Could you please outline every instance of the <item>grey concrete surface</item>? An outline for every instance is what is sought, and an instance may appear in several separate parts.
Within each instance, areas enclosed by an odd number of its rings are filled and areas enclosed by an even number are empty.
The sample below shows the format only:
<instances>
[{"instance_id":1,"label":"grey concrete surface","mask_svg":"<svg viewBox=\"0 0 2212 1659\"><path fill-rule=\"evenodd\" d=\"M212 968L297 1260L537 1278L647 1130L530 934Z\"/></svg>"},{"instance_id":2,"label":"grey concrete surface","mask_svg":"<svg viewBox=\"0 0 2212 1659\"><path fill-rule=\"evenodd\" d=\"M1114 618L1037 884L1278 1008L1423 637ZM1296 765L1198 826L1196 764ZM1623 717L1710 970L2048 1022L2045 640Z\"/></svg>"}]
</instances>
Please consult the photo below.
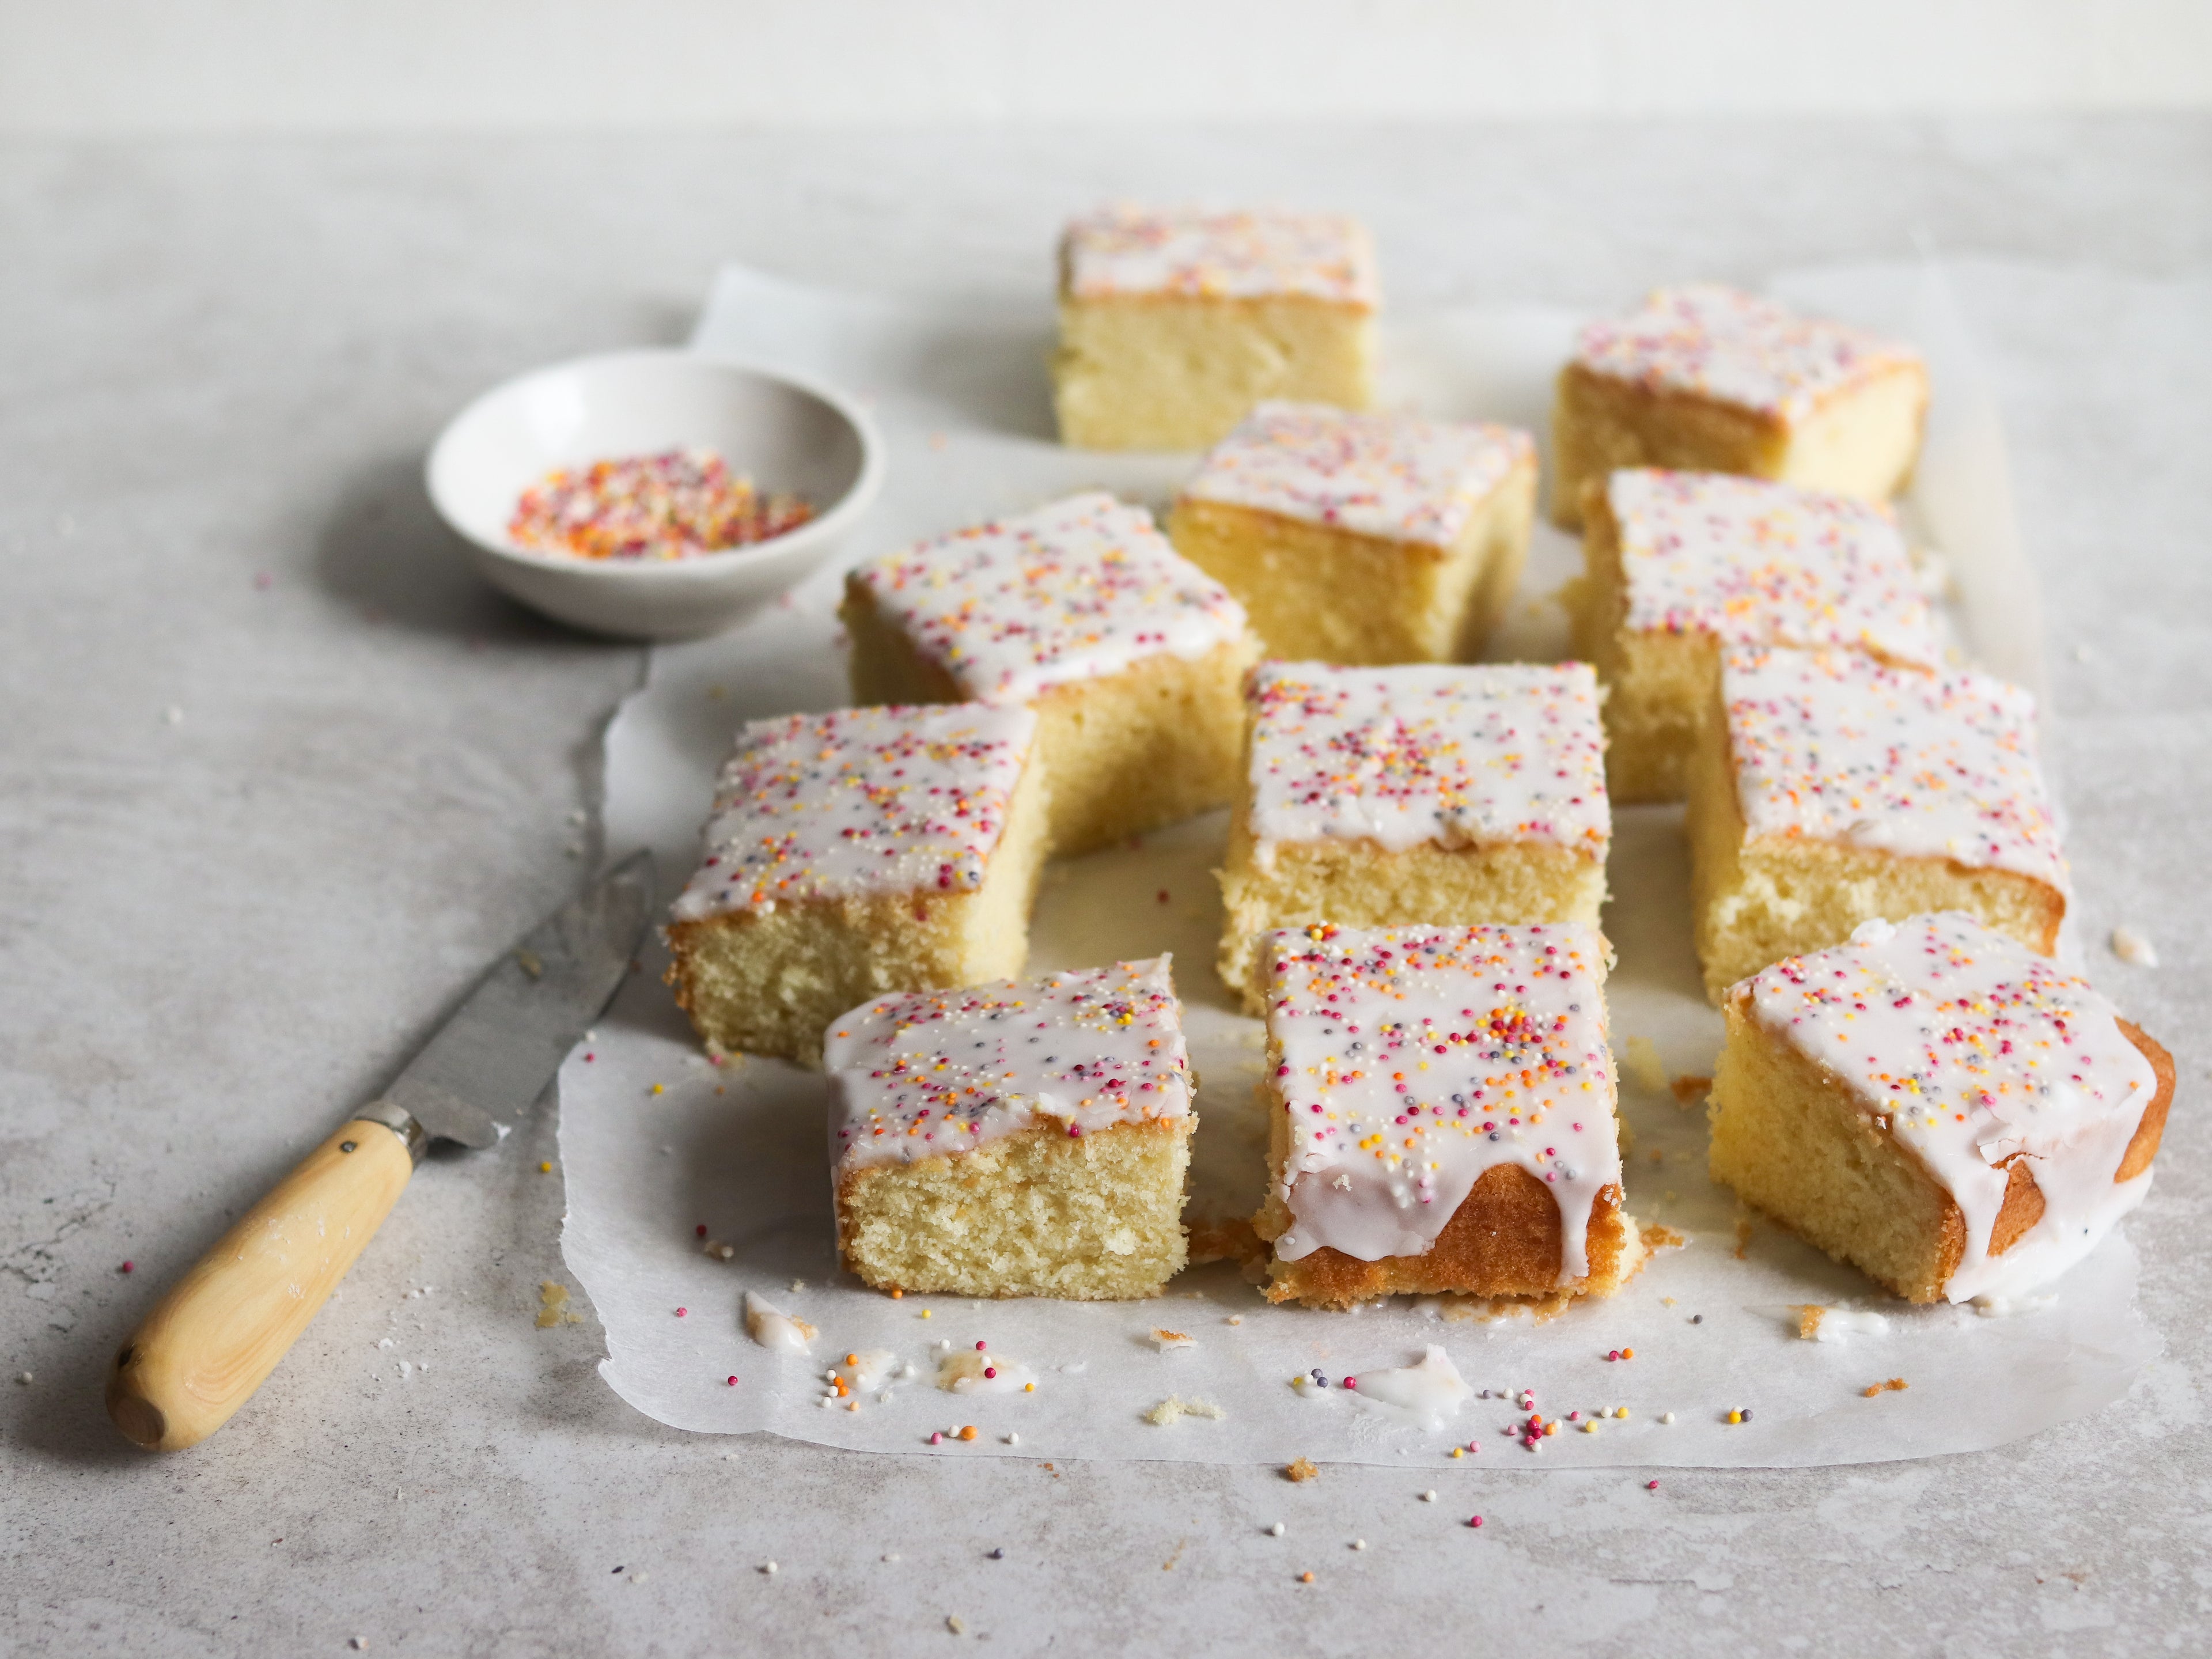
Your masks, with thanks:
<instances>
[{"instance_id":1,"label":"grey concrete surface","mask_svg":"<svg viewBox=\"0 0 2212 1659\"><path fill-rule=\"evenodd\" d=\"M483 1656L992 1650L1054 1653L2125 1654L2212 1649L2212 1476L2198 1382L2212 1356L2205 1246L2212 902L2201 872L2212 754L2212 118L1565 125L1452 130L1143 131L0 146L0 1655L420 1653ZM291 1359L221 1436L190 1454L152 1459L117 1439L98 1407L103 1362L166 1283L429 1029L460 985L589 866L596 730L641 658L538 622L474 584L421 496L418 456L443 416L493 378L584 349L679 337L716 262L733 257L828 283L1012 292L1047 280L1051 229L1067 209L1113 192L1347 204L1374 222L1395 297L1617 301L1651 281L1942 249L2002 389L2026 534L2045 586L2060 763L2087 937L2127 921L2152 933L2162 966L2100 965L2107 987L2178 1054L2184 1080L2154 1196L2129 1227L2145 1258L2144 1307L2170 1346L2123 1407L1994 1453L1858 1470L1564 1474L1455 1468L1430 1506L1402 1473L1340 1468L1294 1488L1268 1468L976 1463L679 1436L635 1415L598 1382L596 1326L534 1327L539 1280L561 1278L550 1103L499 1154L435 1160Z\"/></svg>"}]
</instances>

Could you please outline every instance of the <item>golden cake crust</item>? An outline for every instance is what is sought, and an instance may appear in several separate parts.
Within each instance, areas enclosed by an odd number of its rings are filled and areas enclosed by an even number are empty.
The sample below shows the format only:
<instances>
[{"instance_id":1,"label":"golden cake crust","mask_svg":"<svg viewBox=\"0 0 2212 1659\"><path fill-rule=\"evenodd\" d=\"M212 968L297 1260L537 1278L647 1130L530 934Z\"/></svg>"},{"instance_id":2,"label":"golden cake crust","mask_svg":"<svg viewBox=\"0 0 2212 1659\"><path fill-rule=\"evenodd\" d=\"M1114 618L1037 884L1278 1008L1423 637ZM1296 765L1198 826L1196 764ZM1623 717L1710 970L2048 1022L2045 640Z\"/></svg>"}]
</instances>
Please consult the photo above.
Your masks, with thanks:
<instances>
[{"instance_id":1,"label":"golden cake crust","mask_svg":"<svg viewBox=\"0 0 2212 1659\"><path fill-rule=\"evenodd\" d=\"M1542 1182L1518 1165L1499 1164L1484 1172L1425 1254L1362 1261L1326 1246L1296 1261L1270 1263L1267 1299L1336 1310L1393 1294L1461 1294L1548 1302L1586 1293L1607 1293L1629 1276L1639 1255L1629 1224L1620 1211L1620 1188L1609 1184L1592 1206L1589 1224L1589 1273L1574 1282L1561 1284L1562 1218L1553 1195ZM1263 1237L1272 1237L1265 1222L1255 1224Z\"/></svg>"}]
</instances>

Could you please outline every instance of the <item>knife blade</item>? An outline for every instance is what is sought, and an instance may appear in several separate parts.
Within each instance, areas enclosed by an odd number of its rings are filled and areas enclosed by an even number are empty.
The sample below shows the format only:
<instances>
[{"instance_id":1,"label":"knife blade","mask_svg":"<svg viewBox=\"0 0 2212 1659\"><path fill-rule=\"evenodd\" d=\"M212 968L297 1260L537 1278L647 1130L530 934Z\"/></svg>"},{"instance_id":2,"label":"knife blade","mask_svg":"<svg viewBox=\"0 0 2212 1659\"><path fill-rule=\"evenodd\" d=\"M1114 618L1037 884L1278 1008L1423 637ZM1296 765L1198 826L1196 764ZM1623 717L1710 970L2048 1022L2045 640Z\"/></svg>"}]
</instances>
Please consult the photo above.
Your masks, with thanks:
<instances>
[{"instance_id":1,"label":"knife blade","mask_svg":"<svg viewBox=\"0 0 2212 1659\"><path fill-rule=\"evenodd\" d=\"M376 1105L393 1105L415 1120L428 1138L448 1139L475 1150L489 1146L538 1098L580 1035L611 1001L643 935L653 891L651 854L640 851L550 916L493 964L459 1007L423 1046Z\"/></svg>"},{"instance_id":2,"label":"knife blade","mask_svg":"<svg viewBox=\"0 0 2212 1659\"><path fill-rule=\"evenodd\" d=\"M148 1449L179 1449L197 1443L224 1424L281 1361L388 1214L434 1138L477 1149L493 1145L552 1079L568 1050L614 999L645 933L655 889L650 854L629 857L545 920L490 967L382 1097L353 1114L229 1231L165 1297L119 1351L107 1376L106 1409L125 1436Z\"/></svg>"}]
</instances>

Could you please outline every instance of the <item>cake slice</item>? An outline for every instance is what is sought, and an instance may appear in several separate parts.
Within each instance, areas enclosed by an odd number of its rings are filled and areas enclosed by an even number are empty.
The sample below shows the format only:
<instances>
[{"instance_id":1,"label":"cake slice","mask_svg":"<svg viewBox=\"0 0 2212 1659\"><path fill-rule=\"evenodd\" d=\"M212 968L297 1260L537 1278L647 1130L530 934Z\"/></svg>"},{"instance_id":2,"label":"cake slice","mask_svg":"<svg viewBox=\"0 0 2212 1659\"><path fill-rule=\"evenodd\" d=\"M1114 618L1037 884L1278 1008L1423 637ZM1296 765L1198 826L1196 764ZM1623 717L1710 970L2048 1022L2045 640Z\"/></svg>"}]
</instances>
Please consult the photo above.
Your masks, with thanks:
<instances>
[{"instance_id":1,"label":"cake slice","mask_svg":"<svg viewBox=\"0 0 2212 1659\"><path fill-rule=\"evenodd\" d=\"M1836 646L1865 652L1886 662L1933 668L1942 659L1935 626L1902 538L1888 509L1841 496L1717 474L1634 470L1613 473L1594 498L1585 532L1585 571L1570 596L1577 653L1594 663L1605 686L1609 782L1613 799L1624 804L1681 799L1698 725L1713 697L1721 648L1736 645Z\"/></svg>"},{"instance_id":2,"label":"cake slice","mask_svg":"<svg viewBox=\"0 0 2212 1659\"><path fill-rule=\"evenodd\" d=\"M1175 503L1168 531L1178 550L1221 580L1239 599L1271 655L1348 664L1467 660L1477 656L1518 581L1526 555L1536 482L1536 450L1528 434L1498 425L1432 422L1407 414L1359 414L1314 404L1264 403L1212 452Z\"/></svg>"},{"instance_id":3,"label":"cake slice","mask_svg":"<svg viewBox=\"0 0 2212 1659\"><path fill-rule=\"evenodd\" d=\"M1167 957L1018 982L999 981L958 992L896 994L854 1010L834 1024L825 1049L834 1087L831 1137L838 1243L847 1267L874 1288L969 1296L1114 1299L1155 1296L1187 1261L1182 1213L1191 1131L1193 1083Z\"/></svg>"},{"instance_id":4,"label":"cake slice","mask_svg":"<svg viewBox=\"0 0 2212 1659\"><path fill-rule=\"evenodd\" d=\"M1380 295L1370 240L1358 222L1339 216L1272 212L1152 211L1125 205L1078 219L1065 231L1060 252L1060 345L1054 362L1054 401L1062 441L1075 447L1103 449L1197 449L1218 441L1262 398L1297 398L1364 409L1371 399L1373 319Z\"/></svg>"},{"instance_id":5,"label":"cake slice","mask_svg":"<svg viewBox=\"0 0 2212 1659\"><path fill-rule=\"evenodd\" d=\"M1924 364L1912 349L1832 322L1799 317L1771 301L1715 284L1656 290L1636 313L1585 327L1558 385L1554 410L1554 517L1568 529L1582 521L1585 485L1618 469L1651 466L1744 474L1879 501L1904 489L1917 460L1929 390Z\"/></svg>"},{"instance_id":6,"label":"cake slice","mask_svg":"<svg viewBox=\"0 0 2212 1659\"><path fill-rule=\"evenodd\" d=\"M1966 915L1940 914L1863 925L1848 943L1774 964L1728 994L1728 1036L1710 1098L1711 1175L1800 1236L1913 1303L2013 1297L2049 1282L2080 1260L2146 1194L2176 1080L2171 1057L2086 982Z\"/></svg>"},{"instance_id":7,"label":"cake slice","mask_svg":"<svg viewBox=\"0 0 2212 1659\"><path fill-rule=\"evenodd\" d=\"M1254 1228L1273 1247L1267 1297L1338 1310L1390 1293L1460 1293L1554 1304L1614 1291L1640 1265L1644 1247L1623 1209L1614 1073L1608 1048L1603 985L1609 949L1588 924L1356 930L1317 924L1271 936L1265 1092L1272 1121L1270 1194Z\"/></svg>"},{"instance_id":8,"label":"cake slice","mask_svg":"<svg viewBox=\"0 0 2212 1659\"><path fill-rule=\"evenodd\" d=\"M2068 871L2038 763L2033 699L2022 690L1981 673L1889 668L1860 653L1773 648L1728 651L1690 773L1688 819L1697 945L1708 994L1717 1005L1729 985L1778 960L1841 943L1868 920L1939 910L1966 912L2039 954L2054 955L2069 901Z\"/></svg>"},{"instance_id":9,"label":"cake slice","mask_svg":"<svg viewBox=\"0 0 2212 1659\"><path fill-rule=\"evenodd\" d=\"M886 990L959 986L1020 972L1026 953L1028 917L1048 848L1046 793L1034 752L1037 719L1028 708L965 704L924 708L866 708L756 721L743 726L720 780L702 864L675 903L665 931L672 957L667 977L702 1039L715 1048L817 1062L823 1029L839 1013Z\"/></svg>"},{"instance_id":10,"label":"cake slice","mask_svg":"<svg viewBox=\"0 0 2212 1659\"><path fill-rule=\"evenodd\" d=\"M1596 682L1587 665L1340 668L1320 664L1267 662L1250 676L1247 774L1221 877L1225 916L1219 969L1255 1015L1263 1012L1268 983L1261 943L1271 931L1326 921L1358 928L1397 925L1599 921L1610 829Z\"/></svg>"},{"instance_id":11,"label":"cake slice","mask_svg":"<svg viewBox=\"0 0 2212 1659\"><path fill-rule=\"evenodd\" d=\"M1051 838L1055 854L1076 854L1228 803L1234 794L1243 722L1242 677L1258 653L1242 609L1224 587L1177 555L1145 510L1096 492L1068 498L1023 516L983 524L865 564L849 574L842 615L851 639L851 679L857 702L974 702L1033 707L1039 719L1037 746L1051 785Z\"/></svg>"}]
</instances>

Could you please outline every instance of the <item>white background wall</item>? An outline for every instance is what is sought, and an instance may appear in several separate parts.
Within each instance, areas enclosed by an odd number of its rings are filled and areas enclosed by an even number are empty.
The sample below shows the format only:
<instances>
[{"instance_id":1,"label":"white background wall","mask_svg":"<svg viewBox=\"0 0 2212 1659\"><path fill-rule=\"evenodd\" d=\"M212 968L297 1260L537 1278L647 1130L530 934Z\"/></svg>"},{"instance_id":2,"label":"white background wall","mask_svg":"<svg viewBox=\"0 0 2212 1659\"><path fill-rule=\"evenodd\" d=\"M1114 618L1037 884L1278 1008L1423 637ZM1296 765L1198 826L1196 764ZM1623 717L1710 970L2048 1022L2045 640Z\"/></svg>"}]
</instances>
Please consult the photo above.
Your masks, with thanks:
<instances>
[{"instance_id":1,"label":"white background wall","mask_svg":"<svg viewBox=\"0 0 2212 1659\"><path fill-rule=\"evenodd\" d=\"M1421 120L1496 116L2135 109L2212 106L2212 0L0 0L0 134L663 128L907 121L988 122L1115 118Z\"/></svg>"}]
</instances>

